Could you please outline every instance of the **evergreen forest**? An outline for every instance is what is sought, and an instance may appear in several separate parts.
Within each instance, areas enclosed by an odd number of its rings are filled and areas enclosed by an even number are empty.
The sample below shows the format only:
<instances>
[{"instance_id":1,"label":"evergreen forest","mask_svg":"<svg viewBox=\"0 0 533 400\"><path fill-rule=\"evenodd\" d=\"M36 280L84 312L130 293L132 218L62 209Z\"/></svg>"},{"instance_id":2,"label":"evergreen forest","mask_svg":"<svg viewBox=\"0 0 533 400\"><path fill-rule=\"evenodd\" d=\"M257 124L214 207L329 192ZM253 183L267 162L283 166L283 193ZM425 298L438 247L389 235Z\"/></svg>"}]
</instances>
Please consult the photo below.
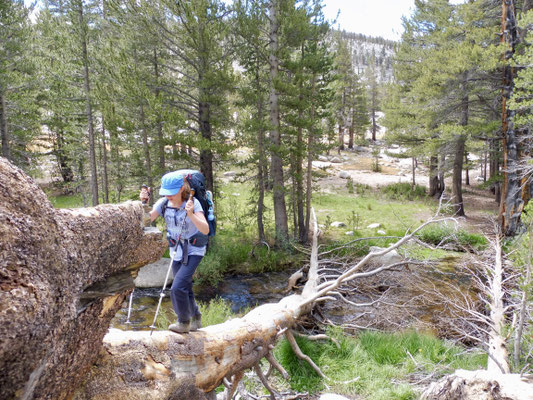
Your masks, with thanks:
<instances>
[{"instance_id":1,"label":"evergreen forest","mask_svg":"<svg viewBox=\"0 0 533 400\"><path fill-rule=\"evenodd\" d=\"M178 169L200 170L213 194L219 230L195 277L198 285L219 289L228 276L298 271L293 284L306 276L316 210L321 233L319 251L330 263L319 276L327 282L343 275L337 271L408 237L417 241L399 254L414 265L424 265L425 273L403 281L406 275L388 277L396 284L371 283L372 289L344 289L324 295L360 307L378 306L393 285L413 285L410 300L394 299L433 312L442 305L448 316L420 334L385 310L388 322L370 320L367 308L351 320L330 317L328 306L300 326L334 339L321 347L298 335L299 345L319 366L314 369L296 359L287 340L272 351L292 377L286 390L310 396L332 388L338 393L360 399L415 399L430 383L457 369L482 369L493 362L505 373L532 374L533 326L531 267L533 240L529 200L532 194L533 52L533 0L468 0L458 4L445 0L415 0L411 15L403 17L403 32L398 42L342 30L324 16L324 0L0 0L0 118L1 156L33 178L57 208L89 207L138 200L142 184L152 188L151 206L157 199L162 175ZM438 276L442 298L417 303L423 296L420 287ZM217 298L212 311L202 309L204 314L236 316ZM502 269L502 304L493 303L499 265ZM487 349L500 337L507 352L502 359ZM476 288L463 295L463 277ZM319 367L336 381L320 380ZM451 264L462 270L447 276ZM470 306L456 307L458 296ZM426 271L437 265L442 269L432 275ZM501 310L501 320L493 319L495 310ZM439 221L444 223L425 226L427 220Z\"/></svg>"}]
</instances>

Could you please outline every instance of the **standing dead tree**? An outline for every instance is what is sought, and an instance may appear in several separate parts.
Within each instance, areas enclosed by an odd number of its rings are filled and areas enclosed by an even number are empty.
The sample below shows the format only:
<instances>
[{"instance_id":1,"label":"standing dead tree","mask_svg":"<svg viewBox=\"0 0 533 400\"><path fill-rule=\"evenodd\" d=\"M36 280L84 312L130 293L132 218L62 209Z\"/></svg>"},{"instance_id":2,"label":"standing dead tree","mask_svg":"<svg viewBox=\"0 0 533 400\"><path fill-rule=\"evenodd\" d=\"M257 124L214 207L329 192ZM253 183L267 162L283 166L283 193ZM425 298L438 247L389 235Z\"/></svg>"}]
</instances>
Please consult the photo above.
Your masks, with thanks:
<instances>
[{"instance_id":1,"label":"standing dead tree","mask_svg":"<svg viewBox=\"0 0 533 400\"><path fill-rule=\"evenodd\" d=\"M518 319L510 317L519 312L524 304L516 300L518 296L513 296L512 292L516 285L518 275L509 262L505 260L502 251L499 231L491 242L491 248L484 258L473 260L467 270L467 275L471 277L478 296L463 291L449 283L442 283L448 286L448 293L454 294L445 298L441 296L441 301L447 305L448 321L455 329L461 339L479 344L488 353L487 371L459 371L431 385L422 398L431 399L469 398L477 391L489 391L491 396L487 398L533 399L532 385L519 374L511 374L508 350L507 346Z\"/></svg>"}]
</instances>

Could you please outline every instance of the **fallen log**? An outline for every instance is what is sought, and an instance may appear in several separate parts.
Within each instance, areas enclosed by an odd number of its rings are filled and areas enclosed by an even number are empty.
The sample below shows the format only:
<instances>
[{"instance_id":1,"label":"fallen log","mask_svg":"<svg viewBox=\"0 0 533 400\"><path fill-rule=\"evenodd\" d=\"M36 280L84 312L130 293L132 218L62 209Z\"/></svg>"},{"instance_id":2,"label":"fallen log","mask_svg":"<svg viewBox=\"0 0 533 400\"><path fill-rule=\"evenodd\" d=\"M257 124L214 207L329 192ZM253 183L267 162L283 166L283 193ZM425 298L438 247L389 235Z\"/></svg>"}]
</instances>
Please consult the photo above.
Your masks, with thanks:
<instances>
[{"instance_id":1,"label":"fallen log","mask_svg":"<svg viewBox=\"0 0 533 400\"><path fill-rule=\"evenodd\" d=\"M81 382L97 357L111 320L133 287L132 276L138 268L161 257L165 247L160 231L143 228L144 211L140 202L129 202L118 205L105 205L87 209L56 210L36 183L21 170L0 157L0 338L0 391L3 399L67 399Z\"/></svg>"},{"instance_id":2,"label":"fallen log","mask_svg":"<svg viewBox=\"0 0 533 400\"><path fill-rule=\"evenodd\" d=\"M387 248L372 252L342 274L335 280L318 284L317 226L313 211L313 238L308 279L301 294L287 296L277 303L259 306L241 318L236 318L219 325L212 326L184 335L166 331L150 332L111 330L105 337L101 355L84 384L75 394L74 399L78 400L157 399L210 399L214 397L213 390L223 383L229 386L228 393L233 393L245 369L253 369L263 357L272 359L270 352L278 339L284 334L289 335L290 342L295 345L290 329L303 314L309 313L315 303L347 281L359 277L358 272L374 258L397 248L411 239L417 231L430 222L425 224ZM394 265L376 268L377 273Z\"/></svg>"}]
</instances>

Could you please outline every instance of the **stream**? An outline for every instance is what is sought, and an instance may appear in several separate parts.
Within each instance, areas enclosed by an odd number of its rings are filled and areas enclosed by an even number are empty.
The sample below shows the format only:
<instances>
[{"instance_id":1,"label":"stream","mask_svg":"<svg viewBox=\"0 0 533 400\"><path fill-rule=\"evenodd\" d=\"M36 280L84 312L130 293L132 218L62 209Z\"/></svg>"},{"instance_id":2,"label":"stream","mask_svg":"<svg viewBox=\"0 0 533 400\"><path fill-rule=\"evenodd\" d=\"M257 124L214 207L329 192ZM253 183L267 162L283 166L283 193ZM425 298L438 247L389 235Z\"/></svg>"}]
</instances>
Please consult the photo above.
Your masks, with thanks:
<instances>
[{"instance_id":1,"label":"stream","mask_svg":"<svg viewBox=\"0 0 533 400\"><path fill-rule=\"evenodd\" d=\"M218 297L230 303L232 312L237 313L248 307L252 307L266 303L279 301L284 296L288 280L292 272L281 271L260 274L227 276L216 288L208 287L194 287L195 297L198 302L206 303ZM161 292L161 288L136 288L134 292L130 317L131 324L127 324L128 300L124 303L122 309L115 315L110 327L121 329L150 330ZM169 296L170 290L166 288L161 308L168 315L173 315L172 304Z\"/></svg>"},{"instance_id":2,"label":"stream","mask_svg":"<svg viewBox=\"0 0 533 400\"><path fill-rule=\"evenodd\" d=\"M423 267L415 272L412 267L384 272L376 276L353 282L350 300L362 304L366 303L370 305L354 308L341 301L331 301L323 304L321 313L323 317L336 324L353 324L381 330L391 330L413 328L431 331L440 336L446 336L450 329L444 322L448 317L443 298L454 299L457 295L451 287L457 287L464 293L475 295L471 288L471 280L470 275L457 271L458 258L451 257L441 260L435 268L430 269ZM232 312L237 313L248 307L252 307L270 302L276 302L286 295L287 282L293 270L250 275L240 275L228 276L216 288L208 287L194 287L196 299L204 304L217 297L225 300L230 304ZM134 292L129 325L127 323L128 301L124 302L122 309L117 313L111 324L113 328L139 330L150 330L162 288L136 288ZM174 319L168 288L163 299L160 312ZM428 285L438 289L439 293L428 294ZM382 299L379 303L372 304L378 298Z\"/></svg>"}]
</instances>

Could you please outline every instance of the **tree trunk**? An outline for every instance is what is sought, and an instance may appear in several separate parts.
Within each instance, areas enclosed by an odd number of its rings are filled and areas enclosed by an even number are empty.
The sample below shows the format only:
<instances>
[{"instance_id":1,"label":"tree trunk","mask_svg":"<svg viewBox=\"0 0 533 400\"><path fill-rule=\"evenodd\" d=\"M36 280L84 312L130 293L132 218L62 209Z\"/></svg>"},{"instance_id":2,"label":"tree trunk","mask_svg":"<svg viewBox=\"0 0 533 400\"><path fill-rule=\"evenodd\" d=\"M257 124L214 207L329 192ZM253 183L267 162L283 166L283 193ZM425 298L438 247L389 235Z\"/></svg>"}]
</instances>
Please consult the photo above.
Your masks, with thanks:
<instances>
[{"instance_id":1,"label":"tree trunk","mask_svg":"<svg viewBox=\"0 0 533 400\"><path fill-rule=\"evenodd\" d=\"M304 213L304 191L303 182L304 178L303 173L303 156L305 153L305 146L303 136L303 129L300 125L297 130L297 137L295 161L296 188L296 205L297 223L296 225L298 234L297 237L300 243L307 243L307 234ZM299 114L299 119L303 120L303 113L300 109ZM302 59L304 58L303 49L302 50ZM300 96L300 102L304 99Z\"/></svg>"},{"instance_id":2,"label":"tree trunk","mask_svg":"<svg viewBox=\"0 0 533 400\"><path fill-rule=\"evenodd\" d=\"M465 184L468 186L470 186L469 172L468 159L468 152L465 151Z\"/></svg>"},{"instance_id":3,"label":"tree trunk","mask_svg":"<svg viewBox=\"0 0 533 400\"><path fill-rule=\"evenodd\" d=\"M157 131L158 144L159 156L159 165L160 173L164 173L166 169L165 152L165 146L163 134L163 125L160 108L158 108L156 121ZM159 73L159 68L157 51L158 50L154 49L154 63L155 89L155 94L156 98L160 101ZM157 106L160 107L160 104Z\"/></svg>"},{"instance_id":4,"label":"tree trunk","mask_svg":"<svg viewBox=\"0 0 533 400\"><path fill-rule=\"evenodd\" d=\"M306 183L306 210L305 229L307 233L306 241L310 240L309 239L310 226L311 208L312 182L312 165L314 150L314 141L315 129L313 124L309 130L308 134L307 147L307 160ZM315 115L315 104L316 103L312 102L310 111L311 121L314 121ZM315 95L316 82L316 78L313 74L312 81L312 99Z\"/></svg>"},{"instance_id":5,"label":"tree trunk","mask_svg":"<svg viewBox=\"0 0 533 400\"><path fill-rule=\"evenodd\" d=\"M156 399L208 399L212 391L221 384L224 378L228 379L253 367L264 357L268 357L271 349L280 336L280 332L294 325L297 319L311 310L317 293L318 275L317 234L316 218L314 218L314 232L308 279L302 293L286 297L278 303L265 304L254 309L241 318L236 318L222 324L209 326L198 331L183 335L166 331L154 332L151 336L149 331L127 331L111 330L104 340L104 351L95 368L92 368L84 386L78 390L74 398L78 400L93 399L110 400L143 398Z\"/></svg>"},{"instance_id":6,"label":"tree trunk","mask_svg":"<svg viewBox=\"0 0 533 400\"><path fill-rule=\"evenodd\" d=\"M412 187L414 188L416 185L416 181L415 177L416 171L416 158L414 157L412 157Z\"/></svg>"},{"instance_id":7,"label":"tree trunk","mask_svg":"<svg viewBox=\"0 0 533 400\"><path fill-rule=\"evenodd\" d=\"M139 107L140 115L139 114L140 119L142 135L144 155L145 159L146 176L147 180L147 184L151 189L153 186L152 165L151 161L150 148L148 141L148 134L146 126L146 122L145 118L144 107L142 99Z\"/></svg>"},{"instance_id":8,"label":"tree trunk","mask_svg":"<svg viewBox=\"0 0 533 400\"><path fill-rule=\"evenodd\" d=\"M143 230L142 223L144 212L140 202L130 202L118 205L105 205L87 209L55 209L40 188L21 170L0 157L0 183L4 196L0 206L0 275L1 287L0 294L2 306L0 310L0 385L4 399L69 399L97 358L111 320L133 286L132 277L141 266L160 258L166 247L158 230Z\"/></svg>"},{"instance_id":9,"label":"tree trunk","mask_svg":"<svg viewBox=\"0 0 533 400\"><path fill-rule=\"evenodd\" d=\"M83 2L78 2L78 18L80 33L80 39L82 54L85 98L86 108L86 115L88 122L89 155L89 160L91 173L90 178L90 182L92 198L92 205L95 206L99 204L98 186L97 169L95 149L95 137L94 133L90 86L89 63L87 45L87 40L86 31L88 27L83 15Z\"/></svg>"},{"instance_id":10,"label":"tree trunk","mask_svg":"<svg viewBox=\"0 0 533 400\"><path fill-rule=\"evenodd\" d=\"M455 155L453 167L452 190L452 202L454 206L456 216L463 216L465 215L463 203L462 192L462 168L464 155L465 143L465 137L461 135L456 137L455 151Z\"/></svg>"},{"instance_id":11,"label":"tree trunk","mask_svg":"<svg viewBox=\"0 0 533 400\"><path fill-rule=\"evenodd\" d=\"M269 35L270 41L269 48L270 84L270 94L269 98L270 106L270 120L271 130L270 134L271 146L271 171L273 182L273 195L276 238L277 245L281 246L285 246L288 239L288 224L285 197L285 191L283 173L283 161L281 155L281 138L279 114L278 94L276 89L279 66L278 53L278 44L279 18L278 11L279 5L278 0L271 0L269 7L270 29Z\"/></svg>"},{"instance_id":12,"label":"tree trunk","mask_svg":"<svg viewBox=\"0 0 533 400\"><path fill-rule=\"evenodd\" d=\"M354 124L352 121L352 123L349 127L349 140L348 147L349 149L353 149L354 147Z\"/></svg>"},{"instance_id":13,"label":"tree trunk","mask_svg":"<svg viewBox=\"0 0 533 400\"><path fill-rule=\"evenodd\" d=\"M439 185L438 168L438 157L434 155L432 155L431 157L430 155L429 168L429 187L428 196L433 197L437 195L438 185Z\"/></svg>"},{"instance_id":14,"label":"tree trunk","mask_svg":"<svg viewBox=\"0 0 533 400\"><path fill-rule=\"evenodd\" d=\"M214 191L213 157L212 149L202 149L200 152L200 161L201 171L205 177L207 190ZM206 102L199 102L199 109L200 131L203 139L207 140L210 144L212 140L212 131L210 117L210 105Z\"/></svg>"},{"instance_id":15,"label":"tree trunk","mask_svg":"<svg viewBox=\"0 0 533 400\"><path fill-rule=\"evenodd\" d=\"M373 101L373 107L371 115L372 121L372 141L376 141L377 128L376 115L376 111L374 107L374 98Z\"/></svg>"},{"instance_id":16,"label":"tree trunk","mask_svg":"<svg viewBox=\"0 0 533 400\"><path fill-rule=\"evenodd\" d=\"M71 164L72 160L67 156L64 148L65 144L63 132L60 128L56 135L56 146L55 153L57 160L59 171L62 177L64 183L69 183L73 182L74 178L74 173L72 169Z\"/></svg>"},{"instance_id":17,"label":"tree trunk","mask_svg":"<svg viewBox=\"0 0 533 400\"><path fill-rule=\"evenodd\" d=\"M506 345L504 330L506 324L504 298L505 293L503 289L504 271L501 247L499 238L497 236L495 246L495 262L492 277L492 281L489 286L491 290L490 297L491 301L490 310L490 316L493 328L489 330L489 334L487 371L500 372L506 374L510 373L509 361L509 357Z\"/></svg>"},{"instance_id":18,"label":"tree trunk","mask_svg":"<svg viewBox=\"0 0 533 400\"><path fill-rule=\"evenodd\" d=\"M519 165L522 157L520 144L523 140L522 135L514 127L513 117L515 112L508 108L507 101L511 98L514 87L515 68L510 65L510 60L515 52L515 48L518 43L516 13L513 0L502 0L502 28L501 43L507 45L509 49L505 53L503 57L507 64L504 68L502 87L502 133L503 167L504 175L500 206L499 219L502 232L507 236L513 236L518 232L521 214L529 199L529 190L522 190L524 186L530 186L526 182L526 178L520 178Z\"/></svg>"},{"instance_id":19,"label":"tree trunk","mask_svg":"<svg viewBox=\"0 0 533 400\"><path fill-rule=\"evenodd\" d=\"M341 150L344 150L344 129L343 125L339 122L338 131L338 154L340 155Z\"/></svg>"},{"instance_id":20,"label":"tree trunk","mask_svg":"<svg viewBox=\"0 0 533 400\"><path fill-rule=\"evenodd\" d=\"M101 139L102 141L103 163L103 175L104 203L109 203L109 190L108 175L108 171L107 167L108 165L108 161L106 141L105 128L104 122L104 118L102 115L102 135Z\"/></svg>"},{"instance_id":21,"label":"tree trunk","mask_svg":"<svg viewBox=\"0 0 533 400\"><path fill-rule=\"evenodd\" d=\"M258 155L258 189L257 212L257 219L259 242L265 242L266 240L263 218L264 212L264 206L266 170L267 161L265 155L264 141L265 137L265 133L262 122L257 131L257 139L258 143L257 147ZM261 91L260 78L259 70L260 70L259 58L257 59L255 79L257 91L257 115L258 121L263 121L264 116L263 105L263 99Z\"/></svg>"},{"instance_id":22,"label":"tree trunk","mask_svg":"<svg viewBox=\"0 0 533 400\"><path fill-rule=\"evenodd\" d=\"M0 131L2 147L2 156L11 161L10 141L7 120L7 110L5 98L3 91L0 85Z\"/></svg>"},{"instance_id":23,"label":"tree trunk","mask_svg":"<svg viewBox=\"0 0 533 400\"><path fill-rule=\"evenodd\" d=\"M454 205L456 216L465 216L462 192L462 178L463 162L465 154L465 147L466 137L464 133L456 136L456 142L455 155L453 167L452 190L452 201ZM461 106L461 114L460 125L465 128L468 124L469 114L469 100L467 90L467 73L464 73L463 80L461 84L461 87L463 95Z\"/></svg>"}]
</instances>

